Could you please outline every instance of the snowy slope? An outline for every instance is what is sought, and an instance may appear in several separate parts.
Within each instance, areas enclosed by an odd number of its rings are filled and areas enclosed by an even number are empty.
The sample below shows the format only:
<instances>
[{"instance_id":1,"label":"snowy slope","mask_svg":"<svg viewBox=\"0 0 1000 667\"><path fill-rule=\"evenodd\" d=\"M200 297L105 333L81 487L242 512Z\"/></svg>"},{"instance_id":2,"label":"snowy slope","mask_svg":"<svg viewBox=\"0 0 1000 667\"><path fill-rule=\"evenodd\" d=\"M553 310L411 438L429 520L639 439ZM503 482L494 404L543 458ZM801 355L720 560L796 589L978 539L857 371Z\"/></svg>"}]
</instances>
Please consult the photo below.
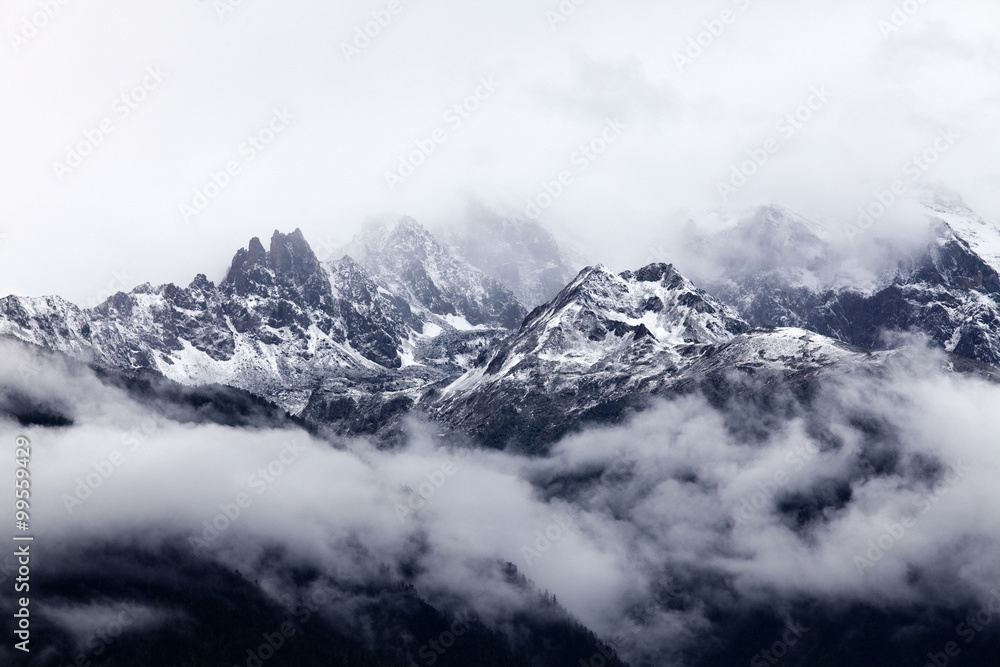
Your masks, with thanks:
<instances>
[{"instance_id":1,"label":"snowy slope","mask_svg":"<svg viewBox=\"0 0 1000 667\"><path fill-rule=\"evenodd\" d=\"M518 214L502 214L477 203L469 207L459 223L442 231L438 236L454 250L455 254L500 283L514 294L524 306L531 308L549 301L573 278L577 271L571 269L572 263L551 234L537 222Z\"/></svg>"},{"instance_id":2,"label":"snowy slope","mask_svg":"<svg viewBox=\"0 0 1000 667\"><path fill-rule=\"evenodd\" d=\"M567 430L569 424L583 418L597 408L644 393L652 393L708 349L750 328L727 308L691 284L670 265L653 264L634 272L615 274L602 266L586 268L555 299L531 312L518 332L481 356L472 369L431 397L427 409L436 417L476 433L492 445L503 446L510 440L543 444Z\"/></svg>"},{"instance_id":3,"label":"snowy slope","mask_svg":"<svg viewBox=\"0 0 1000 667\"><path fill-rule=\"evenodd\" d=\"M945 223L956 235L967 243L970 249L995 271L1000 272L1000 230L993 224L978 215L961 202L940 198L925 204L931 218Z\"/></svg>"},{"instance_id":4,"label":"snowy slope","mask_svg":"<svg viewBox=\"0 0 1000 667\"><path fill-rule=\"evenodd\" d=\"M1000 365L1000 231L960 203L939 198L924 205L928 218L919 222L928 228L927 244L916 252L878 246L878 263L867 271L859 269L855 256L843 254L795 214L778 207L765 207L731 230L694 239L695 246L715 264L701 281L709 292L735 308L752 326L798 326L869 349L885 349L894 345L892 332L916 332L926 335L932 343L944 349L991 365Z\"/></svg>"},{"instance_id":5,"label":"snowy slope","mask_svg":"<svg viewBox=\"0 0 1000 667\"><path fill-rule=\"evenodd\" d=\"M188 287L140 285L128 293L117 293L94 309L84 310L58 297L31 298L10 296L0 300L0 332L92 363L115 368L151 368L176 381L188 384L219 383L244 389L267 398L296 414L306 407L314 390L332 375L352 383L385 379L391 371L415 359L426 323L413 311L422 309L378 285L357 262L348 257L322 266L298 229L291 234L274 233L267 250L257 237L237 252L225 279L217 286L200 274ZM467 356L444 359L445 371L395 380L398 388L413 389L462 370L459 365ZM491 330L465 337L495 339L498 335ZM444 319L433 316L439 331L452 330Z\"/></svg>"},{"instance_id":6,"label":"snowy slope","mask_svg":"<svg viewBox=\"0 0 1000 667\"><path fill-rule=\"evenodd\" d=\"M701 389L721 400L770 392L738 379L753 377L766 382L801 383L827 371L878 366L884 356L865 351L886 346L882 330L919 330L945 350L989 363L1000 364L1000 276L992 265L996 231L960 206L934 208L934 237L922 254L901 258L886 283L874 290L821 287L838 274L834 256L814 224L777 206L762 210L719 245L719 256L733 265L718 293L743 309L742 314L686 279L673 265L657 264L616 274L601 265L584 269L552 299L527 314L511 292L437 242L426 230L408 217L368 227L338 260L320 263L299 230L290 234L274 233L267 248L256 237L236 253L225 279L218 286L200 274L187 287L142 285L86 310L57 297L0 299L0 333L109 368L149 368L186 385L221 383L264 397L290 412L341 432L394 437L402 417L416 410L496 447L512 444L538 450L582 423L614 421L645 405L649 397Z\"/></svg>"},{"instance_id":7,"label":"snowy slope","mask_svg":"<svg viewBox=\"0 0 1000 667\"><path fill-rule=\"evenodd\" d=\"M516 328L527 312L514 295L496 280L479 271L444 247L421 225L409 217L385 219L367 224L362 231L342 252L356 260L387 291L405 300L418 312L423 311L444 318L454 326L476 326Z\"/></svg>"}]
</instances>

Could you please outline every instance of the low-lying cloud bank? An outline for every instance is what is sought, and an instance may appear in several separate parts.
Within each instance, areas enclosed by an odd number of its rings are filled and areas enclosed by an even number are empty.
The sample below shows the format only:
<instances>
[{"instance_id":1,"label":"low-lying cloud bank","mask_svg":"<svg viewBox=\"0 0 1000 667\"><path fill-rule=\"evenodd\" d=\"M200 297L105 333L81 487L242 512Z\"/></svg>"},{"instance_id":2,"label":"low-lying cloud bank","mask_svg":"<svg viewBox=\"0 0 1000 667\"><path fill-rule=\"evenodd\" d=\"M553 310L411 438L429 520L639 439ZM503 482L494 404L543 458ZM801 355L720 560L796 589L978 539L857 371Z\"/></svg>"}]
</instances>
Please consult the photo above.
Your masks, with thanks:
<instances>
[{"instance_id":1,"label":"low-lying cloud bank","mask_svg":"<svg viewBox=\"0 0 1000 667\"><path fill-rule=\"evenodd\" d=\"M842 377L824 382L810 406L782 415L765 441L741 439L728 416L697 395L664 402L621 425L596 428L565 438L543 459L472 448L441 437L434 426L413 421L407 445L387 452L360 440L327 442L293 426L251 429L168 419L157 406L137 402L124 391L101 382L91 371L12 343L2 343L0 387L63 414L73 424L56 428L3 423L4 433L24 433L32 442L32 521L48 559L37 567L59 569L85 544L112 544L156 550L162 543L183 544L195 555L240 571L276 600L305 593L288 572L307 568L324 574L309 585L355 589L389 576L408 581L424 599L459 616L471 614L500 629L537 605L537 594L505 577L497 562L509 562L635 664L693 663L714 644L728 617L763 608L792 625L804 601L842 610L859 605L892 613L980 609L1000 584L1000 448L995 437L1000 430L1000 386L940 371L941 356L917 349L878 377ZM78 607L53 601L46 612L50 620L79 636L91 621ZM330 594L325 613L365 634L353 612L360 598ZM0 468L12 480L13 462L4 458ZM776 638L766 635L758 641L764 649Z\"/></svg>"}]
</instances>

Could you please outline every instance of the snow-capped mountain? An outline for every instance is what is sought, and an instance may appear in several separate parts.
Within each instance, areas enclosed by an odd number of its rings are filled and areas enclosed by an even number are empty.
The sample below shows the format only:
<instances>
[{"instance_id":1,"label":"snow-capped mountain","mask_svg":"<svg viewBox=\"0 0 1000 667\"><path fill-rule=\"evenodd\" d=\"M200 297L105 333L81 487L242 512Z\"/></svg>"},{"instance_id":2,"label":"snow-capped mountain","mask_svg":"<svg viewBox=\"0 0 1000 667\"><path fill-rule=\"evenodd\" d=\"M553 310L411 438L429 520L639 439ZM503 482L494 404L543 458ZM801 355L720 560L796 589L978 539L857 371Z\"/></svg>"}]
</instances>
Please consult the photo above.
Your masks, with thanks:
<instances>
[{"instance_id":1,"label":"snow-capped mountain","mask_svg":"<svg viewBox=\"0 0 1000 667\"><path fill-rule=\"evenodd\" d=\"M497 280L516 295L520 302L530 309L551 300L577 273L551 233L537 222L520 215L504 215L479 204L470 207L459 224L441 231L441 236L459 256L489 276Z\"/></svg>"},{"instance_id":2,"label":"snow-capped mountain","mask_svg":"<svg viewBox=\"0 0 1000 667\"><path fill-rule=\"evenodd\" d=\"M267 250L257 237L236 253L225 279L217 286L201 274L187 287L140 285L128 293L118 293L94 309L82 309L58 297L6 297L0 301L0 332L98 365L115 368L150 368L185 384L219 383L241 388L271 400L295 415L303 411L334 379L366 394L376 393L369 383L388 391L414 389L467 368L485 345L504 334L494 323L520 318L524 310L511 294L468 265L450 256L411 220L388 232L385 253L402 252L397 244L412 240L419 244L399 267L401 275L380 272L381 283L349 256L321 264L298 229L288 235L275 231ZM379 265L369 253L365 258L378 269ZM450 343L442 351L439 339Z\"/></svg>"},{"instance_id":3,"label":"snow-capped mountain","mask_svg":"<svg viewBox=\"0 0 1000 667\"><path fill-rule=\"evenodd\" d=\"M833 367L847 368L882 361L877 354L799 328L753 329L731 309L695 286L670 265L660 263L616 274L601 266L586 269L552 301L530 313L519 331L482 355L475 366L435 395L429 409L434 416L478 436L490 446L525 445L536 451L583 422L615 420L643 404L651 396L685 392L707 381L717 386L731 373L773 377L778 380L801 381Z\"/></svg>"},{"instance_id":4,"label":"snow-capped mountain","mask_svg":"<svg viewBox=\"0 0 1000 667\"><path fill-rule=\"evenodd\" d=\"M711 284L719 299L697 287L673 266L660 263L617 274L600 265L584 269L552 299L527 314L512 292L444 246L412 218L369 224L339 259L320 263L300 231L273 234L267 250L257 237L236 253L226 276L217 286L200 274L187 287L142 285L86 310L57 297L6 297L0 301L0 332L103 368L152 370L185 385L223 384L253 393L306 420L341 432L390 438L399 430L401 417L416 411L498 448L513 445L538 451L583 423L613 421L645 405L650 397L700 389L723 400L737 392L761 393L738 378L799 384L831 369L878 368L886 356L866 351L885 347L882 329L920 329L946 350L993 364L1000 363L1000 282L991 248L1000 248L996 231L964 209L951 206L937 210L935 241L919 256L898 263L888 284L868 291L842 285L846 274L819 229L784 209L769 207L719 241L715 255L731 265L724 280Z\"/></svg>"},{"instance_id":5,"label":"snow-capped mountain","mask_svg":"<svg viewBox=\"0 0 1000 667\"><path fill-rule=\"evenodd\" d=\"M993 365L1000 364L1000 231L959 202L938 199L925 205L929 239L915 251L900 252L893 248L875 248L881 255L876 269L862 270L851 256L833 246L815 224L780 207L766 207L730 230L694 239L694 244L716 264L701 280L708 291L732 306L753 326L798 326L869 349L886 349L892 345L891 332L916 332L924 334L939 348Z\"/></svg>"},{"instance_id":6,"label":"snow-capped mountain","mask_svg":"<svg viewBox=\"0 0 1000 667\"><path fill-rule=\"evenodd\" d=\"M513 293L496 280L478 270L443 246L421 225L409 217L383 219L366 224L362 231L342 252L356 259L372 277L391 293L403 298L419 312L423 311L441 317L458 328L485 326L517 328L526 312Z\"/></svg>"},{"instance_id":7,"label":"snow-capped mountain","mask_svg":"<svg viewBox=\"0 0 1000 667\"><path fill-rule=\"evenodd\" d=\"M357 293L354 301L334 297L329 279L298 230L289 236L275 232L267 251L256 237L236 253L226 277L218 286L199 274L186 289L170 284L154 287L144 283L128 293L117 293L95 308L86 311L59 299L7 297L0 304L0 330L99 365L122 368L151 368L181 383L220 383L242 388L272 400L293 413L299 411L308 396L307 384L317 374L364 376L379 372L380 362L392 366L392 339L399 336L399 317L379 301L361 318L354 303L364 303Z\"/></svg>"}]
</instances>

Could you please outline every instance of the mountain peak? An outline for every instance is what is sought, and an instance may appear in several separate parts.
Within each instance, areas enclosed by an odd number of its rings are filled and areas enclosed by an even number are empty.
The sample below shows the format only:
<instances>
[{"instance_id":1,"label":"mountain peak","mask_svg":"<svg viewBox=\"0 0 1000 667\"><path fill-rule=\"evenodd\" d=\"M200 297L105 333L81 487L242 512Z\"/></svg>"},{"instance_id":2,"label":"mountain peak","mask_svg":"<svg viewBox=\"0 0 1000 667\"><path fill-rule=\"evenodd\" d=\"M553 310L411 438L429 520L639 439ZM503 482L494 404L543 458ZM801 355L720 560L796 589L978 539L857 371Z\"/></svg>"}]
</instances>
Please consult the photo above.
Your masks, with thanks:
<instances>
[{"instance_id":1,"label":"mountain peak","mask_svg":"<svg viewBox=\"0 0 1000 667\"><path fill-rule=\"evenodd\" d=\"M943 196L938 196L931 202L925 202L924 206L933 222L945 225L952 235L963 240L973 252L995 271L1000 272L1000 229L995 225L975 213L959 199L953 198L948 199Z\"/></svg>"},{"instance_id":2,"label":"mountain peak","mask_svg":"<svg viewBox=\"0 0 1000 667\"><path fill-rule=\"evenodd\" d=\"M273 279L278 276L289 278L295 285L302 285L321 272L320 263L300 230L296 228L291 234L285 234L275 229L269 243L270 249L266 250L258 237L251 238L246 249L241 248L236 253L222 285L233 285L239 293L246 293L253 284L268 286L273 284Z\"/></svg>"},{"instance_id":3,"label":"mountain peak","mask_svg":"<svg viewBox=\"0 0 1000 667\"><path fill-rule=\"evenodd\" d=\"M301 284L320 271L320 263L299 229L297 228L290 234L283 234L275 229L270 242L269 265L276 273L290 276L296 284Z\"/></svg>"},{"instance_id":4,"label":"mountain peak","mask_svg":"<svg viewBox=\"0 0 1000 667\"><path fill-rule=\"evenodd\" d=\"M238 293L244 293L248 292L252 283L257 283L267 278L267 254L258 237L253 237L250 241L247 248L238 249L232 260L230 268L222 284L234 286Z\"/></svg>"},{"instance_id":5,"label":"mountain peak","mask_svg":"<svg viewBox=\"0 0 1000 667\"><path fill-rule=\"evenodd\" d=\"M635 271L626 271L619 274L624 280L635 280L639 282L659 282L664 285L670 287L675 287L681 285L685 279L675 268L672 264L659 262L650 264Z\"/></svg>"},{"instance_id":6,"label":"mountain peak","mask_svg":"<svg viewBox=\"0 0 1000 667\"><path fill-rule=\"evenodd\" d=\"M773 203L761 206L748 218L742 221L737 227L743 230L742 237L747 238L754 235L759 242L778 247L789 245L818 245L827 241L827 230L823 225L785 206Z\"/></svg>"},{"instance_id":7,"label":"mountain peak","mask_svg":"<svg viewBox=\"0 0 1000 667\"><path fill-rule=\"evenodd\" d=\"M266 252L259 238L255 236L250 239L248 246L248 260L255 264L266 265Z\"/></svg>"},{"instance_id":8,"label":"mountain peak","mask_svg":"<svg viewBox=\"0 0 1000 667\"><path fill-rule=\"evenodd\" d=\"M202 273L198 273L188 286L188 289L204 291L207 290L211 291L215 289L214 283L208 279L206 275Z\"/></svg>"},{"instance_id":9,"label":"mountain peak","mask_svg":"<svg viewBox=\"0 0 1000 667\"><path fill-rule=\"evenodd\" d=\"M653 390L676 378L681 370L750 328L733 311L693 285L670 264L656 263L617 275L602 264L586 268L550 302L533 310L516 333L479 357L475 367L443 389L441 400L433 409L436 414L477 432L485 443L503 447L508 439L544 444L565 432L568 422L591 415L619 414L629 406L629 397ZM537 410L519 412L509 408L528 397L536 401Z\"/></svg>"},{"instance_id":10,"label":"mountain peak","mask_svg":"<svg viewBox=\"0 0 1000 667\"><path fill-rule=\"evenodd\" d=\"M520 214L491 209L480 202L472 202L459 222L442 229L443 236L461 257L486 274L494 278L514 293L525 306L533 307L552 299L573 277L575 273L570 262L551 233L538 222Z\"/></svg>"},{"instance_id":11,"label":"mountain peak","mask_svg":"<svg viewBox=\"0 0 1000 667\"><path fill-rule=\"evenodd\" d=\"M498 281L474 267L438 242L434 235L412 217L386 217L367 223L350 244L342 250L357 262L385 289L426 310L427 316L456 317L458 326L480 325L516 328L522 320L526 311L515 296Z\"/></svg>"},{"instance_id":12,"label":"mountain peak","mask_svg":"<svg viewBox=\"0 0 1000 667\"><path fill-rule=\"evenodd\" d=\"M615 274L602 265L586 268L552 301L535 309L525 320L517 336L521 342L512 341L511 349L519 348L519 357L534 356L549 359L564 358L600 365L628 350L631 355L636 342L646 346L650 337L659 351L673 358L693 351L700 346L718 343L750 328L732 310L696 287L669 264L655 263L636 270ZM506 362L489 364L495 371ZM512 355L500 354L505 359Z\"/></svg>"},{"instance_id":13,"label":"mountain peak","mask_svg":"<svg viewBox=\"0 0 1000 667\"><path fill-rule=\"evenodd\" d=\"M433 244L438 245L432 234L411 216L386 215L378 218L369 219L362 227L360 233L356 236L348 247L347 253L363 264L367 259L369 254L379 254L385 252L393 252L404 246L412 245L415 239L425 242L429 240Z\"/></svg>"}]
</instances>

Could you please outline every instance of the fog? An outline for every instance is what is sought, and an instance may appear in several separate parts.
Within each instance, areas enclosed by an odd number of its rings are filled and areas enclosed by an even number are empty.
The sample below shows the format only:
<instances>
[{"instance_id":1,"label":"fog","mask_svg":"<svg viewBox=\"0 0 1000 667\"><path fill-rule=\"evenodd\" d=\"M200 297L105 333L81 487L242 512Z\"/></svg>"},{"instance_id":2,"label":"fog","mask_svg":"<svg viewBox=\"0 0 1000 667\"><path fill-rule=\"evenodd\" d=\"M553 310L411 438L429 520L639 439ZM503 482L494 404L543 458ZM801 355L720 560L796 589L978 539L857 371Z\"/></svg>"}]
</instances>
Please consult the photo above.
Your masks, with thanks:
<instances>
[{"instance_id":1,"label":"fog","mask_svg":"<svg viewBox=\"0 0 1000 667\"><path fill-rule=\"evenodd\" d=\"M779 610L804 597L832 607L857 601L888 610L936 606L959 609L983 603L1000 580L1000 490L995 483L1000 457L996 442L1000 388L973 378L943 373L939 353L914 347L891 364L883 378L841 376L825 381L811 409L790 415L765 440L749 442L727 423L733 419L696 394L660 404L622 424L569 435L545 457L528 458L442 440L436 427L413 420L406 445L388 451L361 440L320 440L297 428L253 429L177 421L97 380L90 371L6 341L0 355L0 385L59 411L74 424L55 429L4 424L4 432L23 432L32 442L33 527L50 569L88 544L138 545L155 550L165 543L184 543L196 554L247 573L279 601L295 590L282 563L318 568L332 585L380 581L387 572L410 581L427 601L456 613L472 612L498 628L535 603L535 597L497 574L496 562L509 562L637 665L687 650L713 634L712 610L763 607ZM121 602L111 598L87 612L49 600L39 613L82 637L93 619ZM347 625L364 626L350 611L356 601L342 595L328 610ZM178 610L148 608L144 623L163 622ZM12 474L12 461L4 460L0 474Z\"/></svg>"},{"instance_id":2,"label":"fog","mask_svg":"<svg viewBox=\"0 0 1000 667\"><path fill-rule=\"evenodd\" d=\"M679 256L671 231L688 219L727 214L770 202L784 203L834 229L857 218L857 210L899 178L910 196L925 189L954 191L982 215L1000 220L997 180L1000 42L996 36L1000 7L987 0L942 3L725 1L712 6L677 2L556 2L456 3L440 0L388 3L261 2L52 3L12 0L0 8L5 45L0 51L0 146L4 152L0 190L7 212L0 224L0 292L27 295L58 293L84 306L104 293L146 282L186 284L199 271L218 281L232 255L248 238L300 227L315 246L346 243L367 215L405 213L432 227L461 218L471 201L522 214L535 202L541 222L618 271L646 264L654 247ZM914 219L894 211L882 227L910 230ZM399 167L424 145L412 174ZM751 173L742 184L733 169Z\"/></svg>"}]
</instances>

